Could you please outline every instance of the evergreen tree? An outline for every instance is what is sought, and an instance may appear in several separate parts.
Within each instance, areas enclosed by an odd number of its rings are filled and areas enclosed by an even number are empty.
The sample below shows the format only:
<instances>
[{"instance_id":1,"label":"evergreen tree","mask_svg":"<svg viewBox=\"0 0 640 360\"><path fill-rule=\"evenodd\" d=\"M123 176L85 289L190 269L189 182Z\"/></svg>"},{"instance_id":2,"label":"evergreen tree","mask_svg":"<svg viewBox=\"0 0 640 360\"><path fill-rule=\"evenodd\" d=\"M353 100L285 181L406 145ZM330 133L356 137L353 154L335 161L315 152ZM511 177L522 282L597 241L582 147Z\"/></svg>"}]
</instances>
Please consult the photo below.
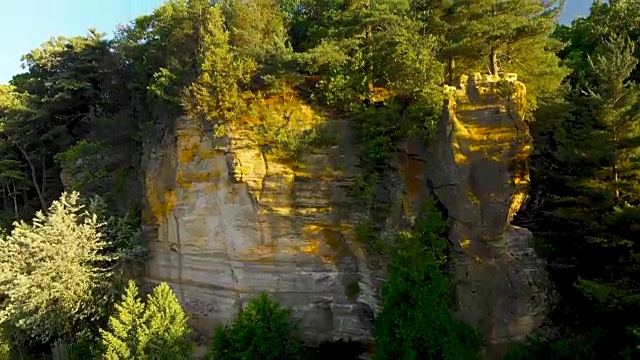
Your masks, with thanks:
<instances>
[{"instance_id":1,"label":"evergreen tree","mask_svg":"<svg viewBox=\"0 0 640 360\"><path fill-rule=\"evenodd\" d=\"M620 196L621 176L636 183L637 179L633 174L637 173L638 143L633 141L640 136L640 105L639 88L635 83L628 80L639 61L633 56L635 46L624 38L618 37L605 42L593 61L590 57L589 62L595 75L595 83L588 93L595 102L595 116L598 124L604 134L600 140L604 140L600 147L606 152L611 171L611 175L608 181L613 187L613 202L617 204Z\"/></svg>"},{"instance_id":2,"label":"evergreen tree","mask_svg":"<svg viewBox=\"0 0 640 360\"><path fill-rule=\"evenodd\" d=\"M149 348L148 355L150 359L167 360L179 360L191 358L193 354L192 344L187 337L190 331L187 325L187 317L169 286L165 283L160 283L148 297L146 307L145 318L150 336L148 347Z\"/></svg>"},{"instance_id":3,"label":"evergreen tree","mask_svg":"<svg viewBox=\"0 0 640 360\"><path fill-rule=\"evenodd\" d=\"M14 227L9 236L0 240L0 291L5 297L0 310L0 322L25 333L29 340L34 339L44 342L58 338L73 339L76 333L87 328L87 322L99 320L108 297L104 291L109 284L111 272L104 269L104 264L113 259L104 255L106 243L100 231L101 225L94 214L86 213L78 202L80 194L64 194L50 206L47 214L39 212L31 225L23 221L14 223Z\"/></svg>"},{"instance_id":4,"label":"evergreen tree","mask_svg":"<svg viewBox=\"0 0 640 360\"><path fill-rule=\"evenodd\" d=\"M108 330L101 330L102 342L105 351L104 355L107 360L146 359L145 351L151 335L149 330L146 325L145 306L138 297L138 289L134 282L130 281L122 297L121 302L115 305L115 309L116 313L110 317L108 325Z\"/></svg>"},{"instance_id":5,"label":"evergreen tree","mask_svg":"<svg viewBox=\"0 0 640 360\"><path fill-rule=\"evenodd\" d=\"M208 358L212 360L242 360L246 359L265 360L300 360L308 358L301 341L296 336L293 327L290 322L290 312L282 308L268 297L268 293L263 293L258 297L252 300L246 308L242 309L229 327L218 329Z\"/></svg>"},{"instance_id":6,"label":"evergreen tree","mask_svg":"<svg viewBox=\"0 0 640 360\"><path fill-rule=\"evenodd\" d=\"M640 322L638 262L639 243L637 222L640 217L637 178L638 131L637 126L638 91L634 74L638 72L637 62L633 55L636 41L632 36L637 29L631 24L640 3L636 1L620 1L609 5L596 1L588 18L575 20L571 27L560 27L555 35L570 45L559 54L573 70L565 85L564 99L540 115L532 127L536 150L532 158L532 193L534 197L521 216L525 226L535 233L538 252L548 258L548 269L562 298L551 318L557 326L563 328L563 338L556 341L533 342L526 355L514 359L594 357L599 358L626 359L638 357L637 338L634 334ZM623 14L621 5L630 12Z\"/></svg>"},{"instance_id":7,"label":"evergreen tree","mask_svg":"<svg viewBox=\"0 0 640 360\"><path fill-rule=\"evenodd\" d=\"M448 43L444 50L447 57L456 60L457 68L452 70L456 75L465 72L477 71L495 74L502 72L516 72L527 85L528 93L536 97L552 94L557 90L562 80L567 74L567 69L561 66L555 53L561 49L561 43L550 37L556 26L557 18L564 5L564 0L545 1L538 0L455 0L450 11L451 30Z\"/></svg>"},{"instance_id":8,"label":"evergreen tree","mask_svg":"<svg viewBox=\"0 0 640 360\"><path fill-rule=\"evenodd\" d=\"M193 349L187 338L190 330L186 324L187 318L170 288L165 282L158 285L147 298L146 305L139 299L137 287L134 282L130 281L120 303L116 304L116 313L110 318L107 330L101 330L102 342L105 352L104 356L109 360L127 360L131 359L144 360L169 360L188 359L193 357Z\"/></svg>"},{"instance_id":9,"label":"evergreen tree","mask_svg":"<svg viewBox=\"0 0 640 360\"><path fill-rule=\"evenodd\" d=\"M290 50L287 44L287 36L286 17L277 0L254 0L249 2L236 0L226 0L221 3L226 26L230 34L230 43L239 55L248 57L253 59L262 66L275 65L286 61L287 54Z\"/></svg>"},{"instance_id":10,"label":"evergreen tree","mask_svg":"<svg viewBox=\"0 0 640 360\"><path fill-rule=\"evenodd\" d=\"M199 27L199 48L197 57L198 69L198 78L184 90L182 103L186 113L194 119L208 119L214 121L219 125L223 125L235 119L242 106L241 83L248 81L255 68L255 61L248 59L243 59L236 56L229 46L229 34L224 28L223 18L219 6L207 6L201 6L201 20Z\"/></svg>"}]
</instances>

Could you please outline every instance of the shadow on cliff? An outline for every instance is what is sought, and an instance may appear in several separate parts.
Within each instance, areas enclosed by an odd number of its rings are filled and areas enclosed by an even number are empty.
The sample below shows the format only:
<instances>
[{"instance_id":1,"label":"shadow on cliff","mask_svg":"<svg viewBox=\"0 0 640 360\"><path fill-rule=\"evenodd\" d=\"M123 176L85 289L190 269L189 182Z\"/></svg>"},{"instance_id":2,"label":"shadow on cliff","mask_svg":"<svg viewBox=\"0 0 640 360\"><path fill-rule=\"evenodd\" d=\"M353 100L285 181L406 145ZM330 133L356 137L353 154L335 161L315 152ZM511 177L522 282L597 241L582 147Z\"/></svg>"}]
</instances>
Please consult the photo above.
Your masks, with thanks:
<instances>
[{"instance_id":1,"label":"shadow on cliff","mask_svg":"<svg viewBox=\"0 0 640 360\"><path fill-rule=\"evenodd\" d=\"M364 346L359 343L351 341L346 341L341 339L337 341L321 343L318 347L309 347L309 360L358 360L362 354L364 354L367 350Z\"/></svg>"}]
</instances>

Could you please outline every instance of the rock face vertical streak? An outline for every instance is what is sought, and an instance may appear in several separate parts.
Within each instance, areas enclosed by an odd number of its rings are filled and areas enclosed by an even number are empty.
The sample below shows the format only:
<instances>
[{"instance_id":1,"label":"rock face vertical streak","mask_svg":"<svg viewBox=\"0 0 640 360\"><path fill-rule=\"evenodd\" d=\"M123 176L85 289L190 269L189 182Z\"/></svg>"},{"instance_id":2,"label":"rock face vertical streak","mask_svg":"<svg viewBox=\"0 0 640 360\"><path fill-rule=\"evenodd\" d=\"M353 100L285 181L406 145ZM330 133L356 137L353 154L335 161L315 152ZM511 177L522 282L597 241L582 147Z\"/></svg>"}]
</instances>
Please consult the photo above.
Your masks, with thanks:
<instances>
[{"instance_id":1,"label":"rock face vertical streak","mask_svg":"<svg viewBox=\"0 0 640 360\"><path fill-rule=\"evenodd\" d=\"M479 328L489 345L489 352L500 352L505 343L522 340L543 322L550 305L550 284L542 262L530 245L532 235L528 230L510 225L512 218L526 199L528 184L527 161L532 148L532 140L524 119L525 87L514 74L508 74L505 80L489 75L474 74L471 78L463 76L458 87L445 86L446 99L445 109L439 132L429 150L427 172L435 195L448 211L451 224L449 238L458 254L453 267L460 318Z\"/></svg>"}]
</instances>

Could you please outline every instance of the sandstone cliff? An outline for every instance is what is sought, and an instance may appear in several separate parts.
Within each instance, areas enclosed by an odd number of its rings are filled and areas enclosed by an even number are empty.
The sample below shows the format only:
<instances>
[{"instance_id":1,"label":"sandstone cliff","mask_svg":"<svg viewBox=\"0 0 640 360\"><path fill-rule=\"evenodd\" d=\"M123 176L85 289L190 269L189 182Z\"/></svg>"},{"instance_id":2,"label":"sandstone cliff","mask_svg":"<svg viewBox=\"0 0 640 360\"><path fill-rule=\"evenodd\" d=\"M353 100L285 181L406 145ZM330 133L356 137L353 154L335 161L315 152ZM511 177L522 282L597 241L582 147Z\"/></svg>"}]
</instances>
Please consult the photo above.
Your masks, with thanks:
<instances>
[{"instance_id":1,"label":"sandstone cliff","mask_svg":"<svg viewBox=\"0 0 640 360\"><path fill-rule=\"evenodd\" d=\"M527 124L524 120L525 87L514 74L508 74L504 80L497 77L475 74L470 78L463 76L458 87L445 87L447 95L446 107L439 132L432 144L427 160L427 174L435 195L448 211L450 226L449 238L457 254L454 260L454 277L460 317L480 330L493 350L508 342L522 340L544 321L550 304L550 284L542 262L530 245L532 235L528 230L510 225L511 220L526 199L529 179L528 168L528 157L532 150L532 141Z\"/></svg>"},{"instance_id":2,"label":"sandstone cliff","mask_svg":"<svg viewBox=\"0 0 640 360\"><path fill-rule=\"evenodd\" d=\"M147 156L145 174L145 221L154 232L146 275L151 282L166 281L173 288L198 330L208 333L216 325L230 320L246 300L267 289L284 306L291 309L306 339L313 342L342 338L370 342L371 321L379 306L376 295L383 281L384 260L367 254L354 240L353 229L362 216L347 193L352 179L358 172L357 151L348 120L320 116L302 102L278 119L296 127L326 126L339 137L338 144L318 146L294 161L281 159L257 144L249 125L231 130L226 138L215 137L206 124L181 117L174 128ZM453 269L461 318L479 328L492 347L523 338L540 325L548 310L550 286L542 264L529 244L532 233L509 223L524 201L528 184L527 161L532 146L527 124L523 121L525 88L512 74L504 80L477 74L470 79L463 77L459 87L446 87L447 101L439 132L427 148L421 139L404 140L393 165L397 171L385 191L396 203L386 226L407 226L425 200L434 197L445 208L450 221L450 240L457 253Z\"/></svg>"},{"instance_id":3,"label":"sandstone cliff","mask_svg":"<svg viewBox=\"0 0 640 360\"><path fill-rule=\"evenodd\" d=\"M261 291L267 290L285 307L290 308L305 338L312 343L348 337L360 341L368 341L375 302L369 265L362 249L354 243L352 233L356 218L350 207L347 186L357 160L353 149L344 153L340 149L348 148L349 127L345 121L335 120L330 125L346 145L322 148L308 153L295 161L285 161L257 146L249 130L232 130L227 138L215 138L206 125L184 118L177 120L175 133L169 133L150 155L145 173L146 185L147 221L154 226L157 235L150 245L151 258L148 264L147 277L154 282L165 281L171 286L188 313L192 315L194 328L209 334L215 325L230 320L249 298L253 298ZM286 115L294 125L313 126L314 111L303 104Z\"/></svg>"}]
</instances>

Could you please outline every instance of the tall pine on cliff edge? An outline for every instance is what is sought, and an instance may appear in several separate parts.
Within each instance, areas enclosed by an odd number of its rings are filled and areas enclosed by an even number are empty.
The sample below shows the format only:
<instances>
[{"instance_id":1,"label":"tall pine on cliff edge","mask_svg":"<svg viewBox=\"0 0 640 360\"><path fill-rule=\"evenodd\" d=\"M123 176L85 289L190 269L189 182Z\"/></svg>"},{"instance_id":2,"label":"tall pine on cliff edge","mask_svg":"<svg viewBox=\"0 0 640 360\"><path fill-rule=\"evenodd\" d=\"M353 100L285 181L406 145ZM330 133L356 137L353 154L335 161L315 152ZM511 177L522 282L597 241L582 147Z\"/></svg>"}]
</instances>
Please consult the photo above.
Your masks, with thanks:
<instances>
[{"instance_id":1,"label":"tall pine on cliff edge","mask_svg":"<svg viewBox=\"0 0 640 360\"><path fill-rule=\"evenodd\" d=\"M448 43L443 50L446 56L455 66L451 71L457 75L474 71L487 72L494 74L504 72L515 72L527 86L528 93L534 99L553 94L558 88L562 80L568 73L567 69L560 65L556 52L562 48L562 44L557 40L550 37L556 26L558 16L564 5L564 0L454 0L449 10L451 25Z\"/></svg>"}]
</instances>

